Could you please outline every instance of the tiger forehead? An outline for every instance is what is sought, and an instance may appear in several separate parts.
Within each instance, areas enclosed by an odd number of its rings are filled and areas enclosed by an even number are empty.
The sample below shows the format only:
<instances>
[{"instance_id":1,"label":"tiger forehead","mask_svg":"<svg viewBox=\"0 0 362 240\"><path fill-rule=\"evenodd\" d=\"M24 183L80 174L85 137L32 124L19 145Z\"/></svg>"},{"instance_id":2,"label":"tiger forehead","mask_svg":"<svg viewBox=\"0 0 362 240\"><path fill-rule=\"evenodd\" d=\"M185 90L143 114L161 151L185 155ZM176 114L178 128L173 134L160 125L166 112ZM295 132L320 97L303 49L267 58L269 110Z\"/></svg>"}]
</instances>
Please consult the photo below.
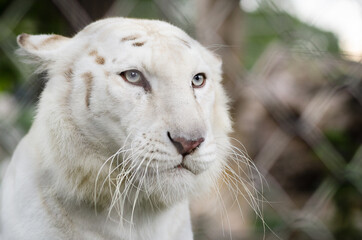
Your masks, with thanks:
<instances>
[{"instance_id":1,"label":"tiger forehead","mask_svg":"<svg viewBox=\"0 0 362 240\"><path fill-rule=\"evenodd\" d=\"M133 47L140 47L146 44L147 40L152 41L157 40L157 42L161 42L161 44L167 43L176 42L185 46L188 48L191 48L191 44L190 41L178 36L164 36L160 34L156 34L152 33L150 37L150 35L143 36L139 34L133 34L121 37L120 42L131 42Z\"/></svg>"}]
</instances>

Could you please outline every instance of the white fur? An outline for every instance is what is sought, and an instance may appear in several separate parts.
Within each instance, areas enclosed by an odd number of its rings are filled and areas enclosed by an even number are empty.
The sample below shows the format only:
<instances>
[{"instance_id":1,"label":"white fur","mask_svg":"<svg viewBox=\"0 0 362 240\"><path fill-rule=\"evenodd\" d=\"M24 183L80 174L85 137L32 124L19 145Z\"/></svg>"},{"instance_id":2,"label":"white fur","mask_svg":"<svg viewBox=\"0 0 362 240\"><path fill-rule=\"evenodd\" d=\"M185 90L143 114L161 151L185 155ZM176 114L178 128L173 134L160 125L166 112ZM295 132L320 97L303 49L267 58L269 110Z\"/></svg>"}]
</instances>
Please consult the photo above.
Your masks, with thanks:
<instances>
[{"instance_id":1,"label":"white fur","mask_svg":"<svg viewBox=\"0 0 362 240\"><path fill-rule=\"evenodd\" d=\"M84 29L71 39L53 35L20 35L18 41L23 55L37 62L42 70L47 70L49 79L41 97L35 121L31 129L18 146L7 171L3 184L1 216L1 229L2 239L10 240L33 239L116 239L133 240L148 239L157 240L192 239L188 202L190 198L209 188L221 172L226 160L225 151L229 144L227 135L231 129L226 97L221 85L221 62L210 52L178 28L160 21L113 18L95 22ZM206 139L197 150L183 158L188 170L176 168L183 160L168 136L167 131L173 136L195 139L201 136ZM125 81L118 73L134 68L142 72L151 86L150 91ZM192 88L191 79L198 73L205 73L207 77L206 84L201 88Z\"/></svg>"}]
</instances>

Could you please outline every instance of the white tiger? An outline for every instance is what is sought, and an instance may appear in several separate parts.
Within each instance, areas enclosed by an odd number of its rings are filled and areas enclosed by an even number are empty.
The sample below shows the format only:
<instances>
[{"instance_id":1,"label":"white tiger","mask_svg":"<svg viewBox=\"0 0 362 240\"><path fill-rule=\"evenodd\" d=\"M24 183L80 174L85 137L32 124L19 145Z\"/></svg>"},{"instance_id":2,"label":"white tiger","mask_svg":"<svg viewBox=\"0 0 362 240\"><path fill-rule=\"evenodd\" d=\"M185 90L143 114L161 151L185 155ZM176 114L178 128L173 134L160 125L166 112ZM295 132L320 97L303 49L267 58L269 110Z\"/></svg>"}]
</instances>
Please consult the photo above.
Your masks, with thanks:
<instances>
[{"instance_id":1,"label":"white tiger","mask_svg":"<svg viewBox=\"0 0 362 240\"><path fill-rule=\"evenodd\" d=\"M41 96L35 120L29 132L18 145L4 178L1 211L1 239L10 240L72 239L77 240L115 239L130 240L193 240L189 210L189 199L212 186L226 162L226 150L229 146L228 133L232 130L227 105L228 100L221 85L221 61L212 53L179 29L167 23L154 20L142 20L122 18L109 18L92 23L72 38L55 35L19 35L17 40L23 54L40 64L40 69L46 70L49 79Z\"/></svg>"}]
</instances>

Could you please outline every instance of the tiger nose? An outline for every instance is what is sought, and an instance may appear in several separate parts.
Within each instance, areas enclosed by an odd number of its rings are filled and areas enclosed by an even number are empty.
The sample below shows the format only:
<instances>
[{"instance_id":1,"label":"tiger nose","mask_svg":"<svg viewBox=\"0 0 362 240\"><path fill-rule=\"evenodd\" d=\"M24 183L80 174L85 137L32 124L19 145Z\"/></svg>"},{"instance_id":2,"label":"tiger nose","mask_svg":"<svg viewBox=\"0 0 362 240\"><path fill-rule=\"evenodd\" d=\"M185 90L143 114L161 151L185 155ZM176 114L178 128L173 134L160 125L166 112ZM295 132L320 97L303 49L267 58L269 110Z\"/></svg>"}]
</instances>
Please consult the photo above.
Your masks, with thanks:
<instances>
[{"instance_id":1,"label":"tiger nose","mask_svg":"<svg viewBox=\"0 0 362 240\"><path fill-rule=\"evenodd\" d=\"M172 138L169 132L168 131L168 136L171 141L176 148L179 154L180 154L183 156L185 156L191 153L198 147L199 147L202 142L204 142L204 138L202 138L202 137L195 140L191 140L181 137Z\"/></svg>"}]
</instances>

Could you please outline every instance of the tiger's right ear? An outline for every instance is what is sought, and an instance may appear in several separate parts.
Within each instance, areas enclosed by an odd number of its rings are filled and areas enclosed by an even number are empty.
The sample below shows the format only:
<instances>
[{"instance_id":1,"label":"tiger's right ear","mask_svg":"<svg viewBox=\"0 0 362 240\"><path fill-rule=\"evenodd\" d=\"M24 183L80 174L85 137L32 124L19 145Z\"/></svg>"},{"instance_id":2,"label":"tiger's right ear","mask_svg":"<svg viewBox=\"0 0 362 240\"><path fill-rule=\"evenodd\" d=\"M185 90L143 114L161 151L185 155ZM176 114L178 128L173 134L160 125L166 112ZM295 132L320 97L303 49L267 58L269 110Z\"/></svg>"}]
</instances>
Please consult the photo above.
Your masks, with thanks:
<instances>
[{"instance_id":1,"label":"tiger's right ear","mask_svg":"<svg viewBox=\"0 0 362 240\"><path fill-rule=\"evenodd\" d=\"M22 34L17 37L17 42L20 47L25 54L36 60L41 61L45 61L45 62L53 60L69 42L71 38L69 38L59 35L52 34L50 35L36 35Z\"/></svg>"}]
</instances>

